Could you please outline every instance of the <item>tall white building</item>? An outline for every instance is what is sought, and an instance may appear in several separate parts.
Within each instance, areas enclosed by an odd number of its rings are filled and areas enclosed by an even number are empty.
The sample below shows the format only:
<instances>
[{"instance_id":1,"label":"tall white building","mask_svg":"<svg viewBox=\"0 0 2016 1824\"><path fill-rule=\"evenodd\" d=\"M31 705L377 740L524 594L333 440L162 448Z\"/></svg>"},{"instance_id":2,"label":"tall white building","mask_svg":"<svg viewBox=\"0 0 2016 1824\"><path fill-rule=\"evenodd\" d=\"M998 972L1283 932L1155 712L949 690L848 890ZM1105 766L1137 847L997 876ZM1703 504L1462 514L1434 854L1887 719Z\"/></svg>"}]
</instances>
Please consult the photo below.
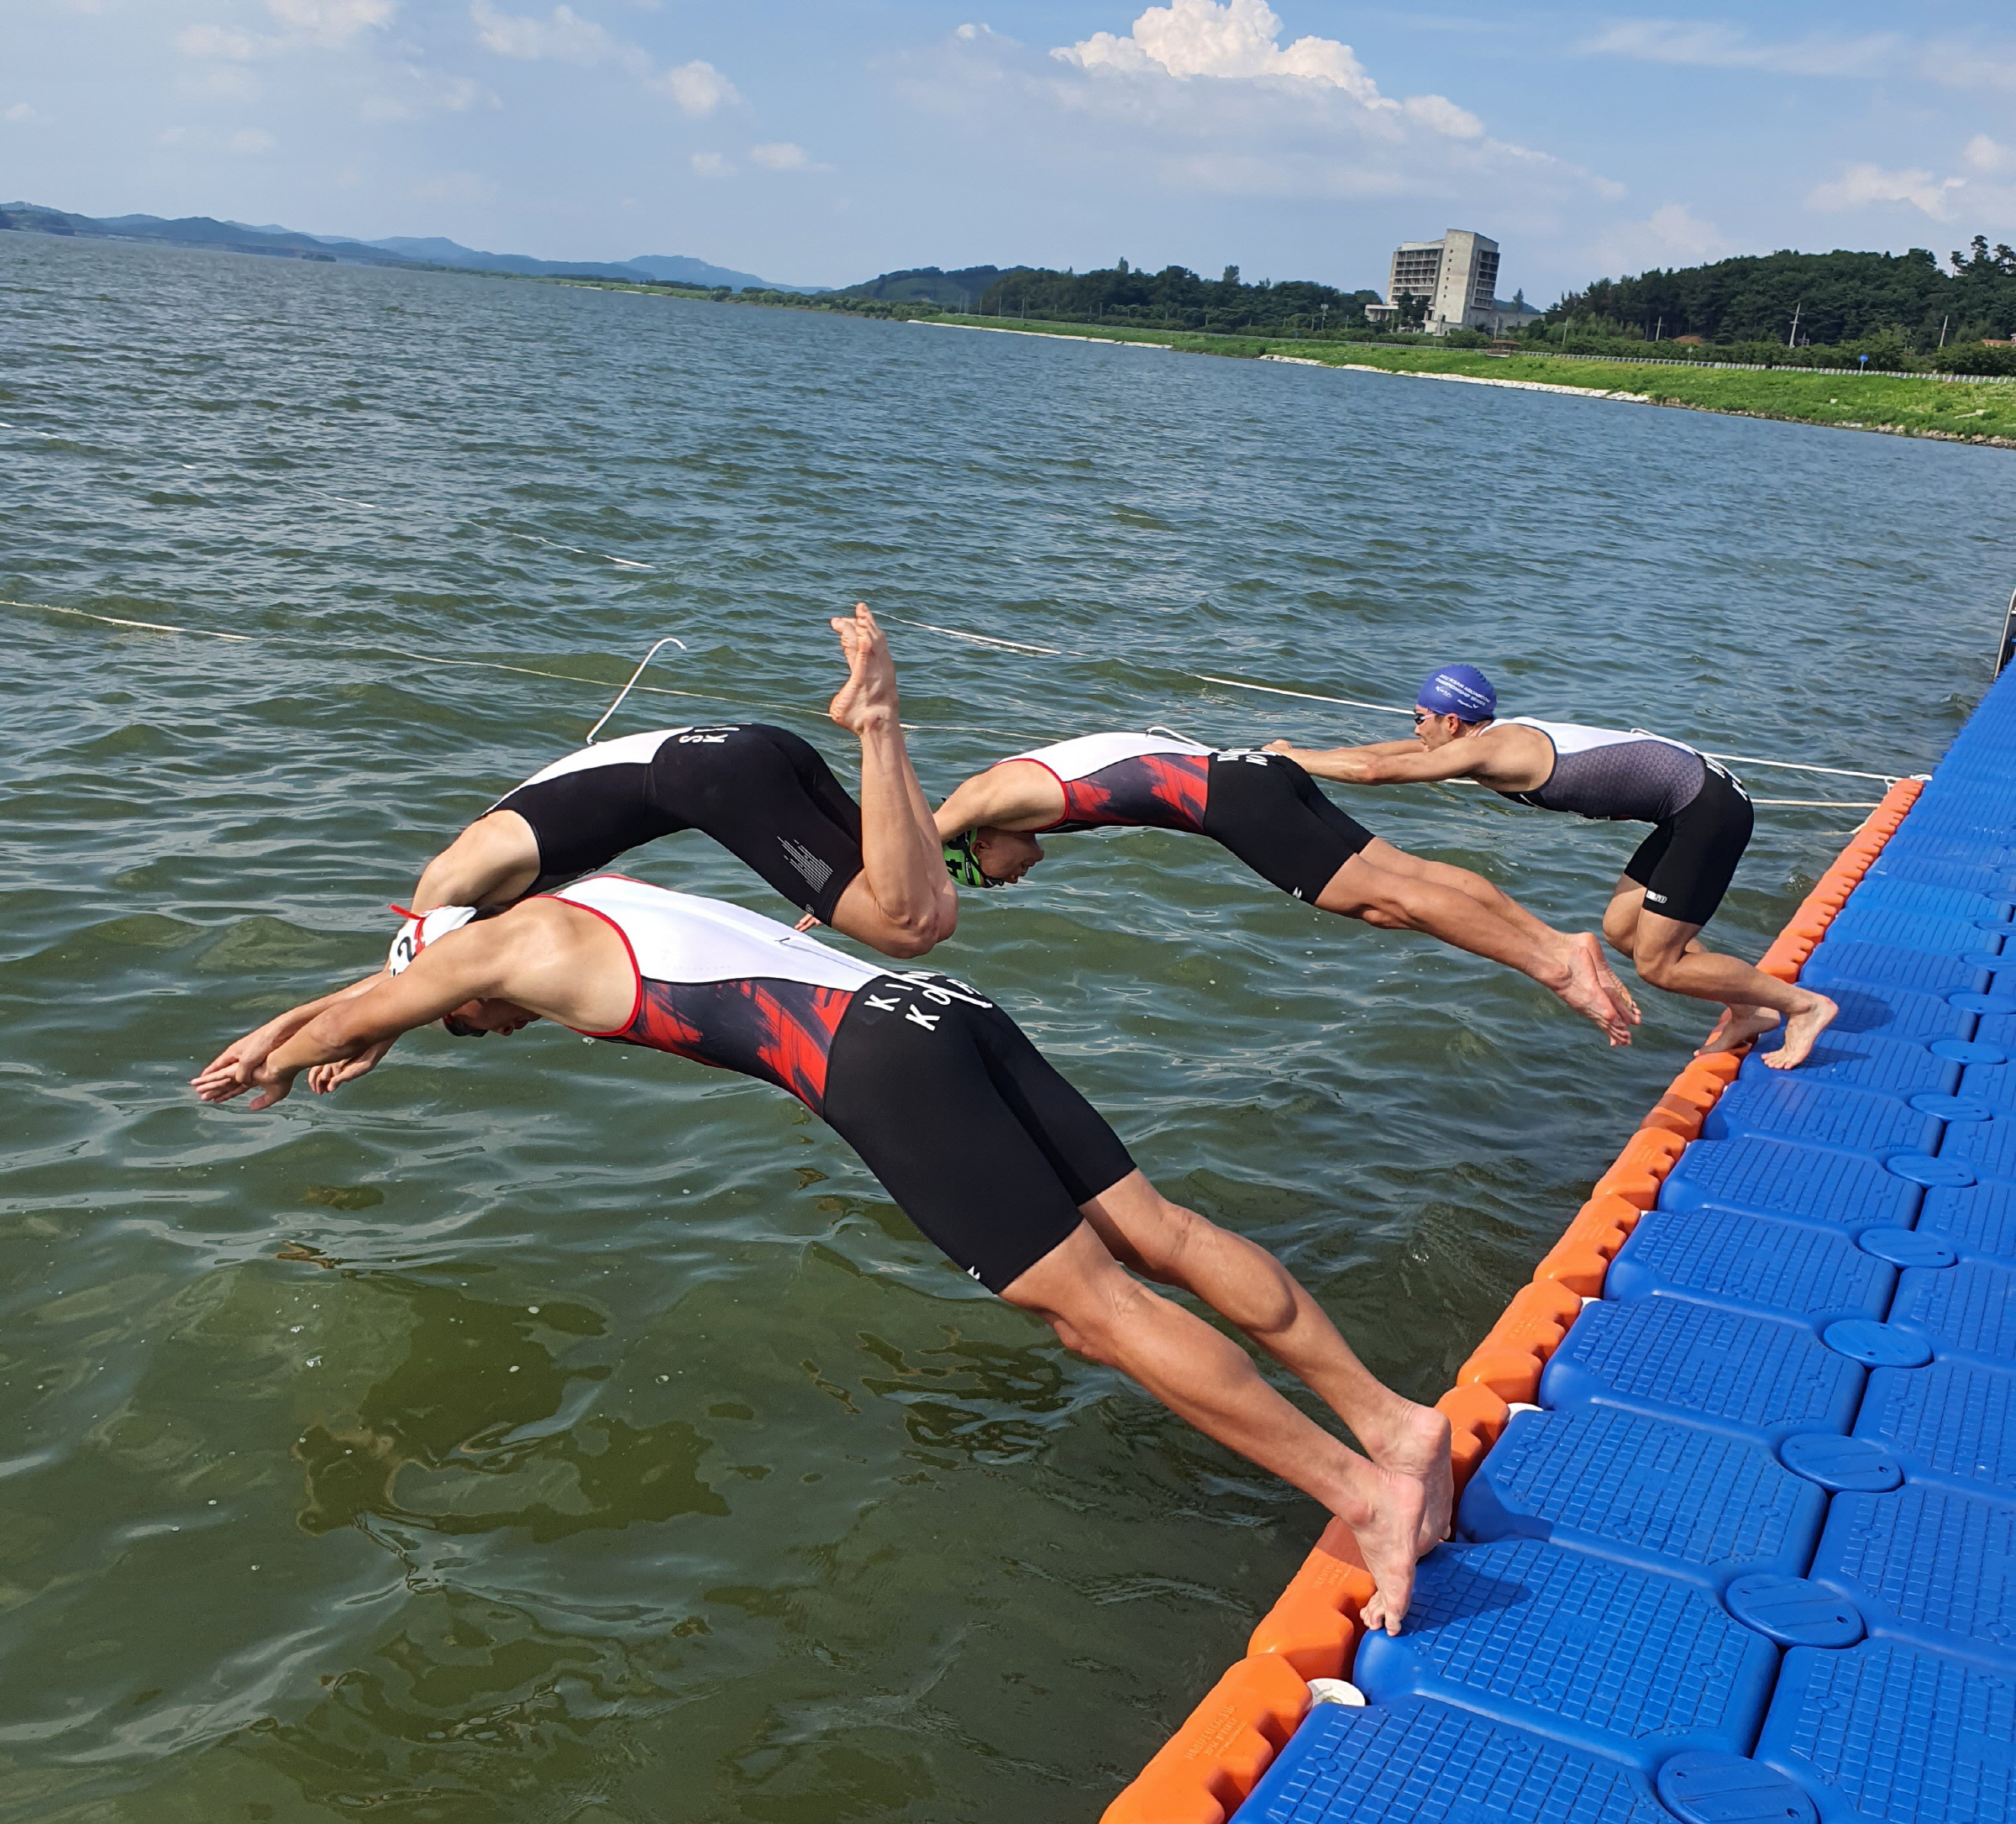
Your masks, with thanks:
<instances>
[{"instance_id":1,"label":"tall white building","mask_svg":"<svg viewBox=\"0 0 2016 1824\"><path fill-rule=\"evenodd\" d=\"M1425 299L1425 329L1431 334L1445 334L1457 329L1495 329L1500 312L1494 296L1500 260L1498 243L1473 232L1450 229L1438 240L1403 243L1392 255L1386 304L1368 308L1367 315L1376 322L1398 318L1402 297L1418 297Z\"/></svg>"}]
</instances>

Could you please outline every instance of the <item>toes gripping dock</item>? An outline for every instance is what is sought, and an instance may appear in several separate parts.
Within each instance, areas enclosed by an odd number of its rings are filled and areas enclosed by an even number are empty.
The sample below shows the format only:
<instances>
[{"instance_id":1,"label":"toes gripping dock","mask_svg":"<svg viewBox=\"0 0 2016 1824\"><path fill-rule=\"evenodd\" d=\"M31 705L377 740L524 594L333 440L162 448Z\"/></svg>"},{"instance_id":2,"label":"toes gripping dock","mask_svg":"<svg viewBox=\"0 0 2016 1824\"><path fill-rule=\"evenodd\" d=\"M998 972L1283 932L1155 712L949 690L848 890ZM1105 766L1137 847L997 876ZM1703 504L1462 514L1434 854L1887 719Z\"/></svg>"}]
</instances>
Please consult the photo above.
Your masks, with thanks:
<instances>
[{"instance_id":1,"label":"toes gripping dock","mask_svg":"<svg viewBox=\"0 0 2016 1824\"><path fill-rule=\"evenodd\" d=\"M1226 1675L1106 1814L1107 1824L1998 1824L2016 1812L2016 668L1995 686L1929 783L1897 786L1776 942L1761 966L1827 993L1841 1011L1803 1069L1774 1072L1767 1054L1698 1060L1680 1075L1440 1403L1456 1429L1457 1537L1425 1559L1403 1634L1362 1637L1357 1606L1372 1590L1345 1528L1333 1524Z\"/></svg>"}]
</instances>

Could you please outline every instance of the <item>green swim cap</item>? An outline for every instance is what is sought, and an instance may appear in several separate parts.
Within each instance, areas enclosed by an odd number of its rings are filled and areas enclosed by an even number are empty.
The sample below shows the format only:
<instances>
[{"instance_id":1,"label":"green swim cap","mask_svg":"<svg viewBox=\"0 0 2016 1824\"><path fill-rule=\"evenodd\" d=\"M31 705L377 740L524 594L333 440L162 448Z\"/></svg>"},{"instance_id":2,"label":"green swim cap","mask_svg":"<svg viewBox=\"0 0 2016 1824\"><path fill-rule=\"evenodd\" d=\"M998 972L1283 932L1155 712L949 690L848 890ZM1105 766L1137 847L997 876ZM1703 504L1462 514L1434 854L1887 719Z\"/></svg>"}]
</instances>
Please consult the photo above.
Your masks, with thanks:
<instances>
[{"instance_id":1,"label":"green swim cap","mask_svg":"<svg viewBox=\"0 0 2016 1824\"><path fill-rule=\"evenodd\" d=\"M948 874L956 884L970 888L984 889L995 887L1002 884L987 876L975 854L976 832L969 831L943 845L943 855Z\"/></svg>"}]
</instances>

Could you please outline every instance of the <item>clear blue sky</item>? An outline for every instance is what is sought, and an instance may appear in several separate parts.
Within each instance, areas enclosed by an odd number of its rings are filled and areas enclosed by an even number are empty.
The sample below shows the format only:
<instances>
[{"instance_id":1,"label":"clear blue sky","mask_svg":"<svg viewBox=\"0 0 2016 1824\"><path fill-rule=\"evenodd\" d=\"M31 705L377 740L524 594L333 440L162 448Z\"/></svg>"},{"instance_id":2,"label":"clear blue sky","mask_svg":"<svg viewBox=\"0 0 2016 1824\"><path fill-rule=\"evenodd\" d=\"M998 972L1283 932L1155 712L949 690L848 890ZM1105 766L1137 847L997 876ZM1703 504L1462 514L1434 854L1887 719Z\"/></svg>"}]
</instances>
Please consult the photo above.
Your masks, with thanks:
<instances>
[{"instance_id":1,"label":"clear blue sky","mask_svg":"<svg viewBox=\"0 0 2016 1824\"><path fill-rule=\"evenodd\" d=\"M1460 225L1494 235L1505 248L1502 287L1545 300L1593 276L1784 246L1950 250L1976 232L2016 240L2016 24L1987 8L1838 0L1662 15L1462 4L1432 11L1280 0L6 0L0 58L0 194L90 213L206 214L362 237L442 234L470 244L563 259L685 253L788 282L839 284L914 265L1133 263L1379 286L1392 243Z\"/></svg>"}]
</instances>

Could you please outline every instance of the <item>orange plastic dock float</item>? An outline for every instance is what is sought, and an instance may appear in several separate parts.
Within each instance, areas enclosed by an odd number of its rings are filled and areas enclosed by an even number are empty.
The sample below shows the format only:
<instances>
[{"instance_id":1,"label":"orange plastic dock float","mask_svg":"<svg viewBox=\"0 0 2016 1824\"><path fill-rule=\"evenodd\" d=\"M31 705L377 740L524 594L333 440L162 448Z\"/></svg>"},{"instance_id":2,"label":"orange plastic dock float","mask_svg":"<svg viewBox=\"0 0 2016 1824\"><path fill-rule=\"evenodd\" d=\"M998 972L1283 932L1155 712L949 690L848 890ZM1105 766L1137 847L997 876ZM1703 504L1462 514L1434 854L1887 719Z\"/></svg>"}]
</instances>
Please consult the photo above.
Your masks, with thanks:
<instances>
[{"instance_id":1,"label":"orange plastic dock float","mask_svg":"<svg viewBox=\"0 0 2016 1824\"><path fill-rule=\"evenodd\" d=\"M2016 1813L2016 670L1992 689L1932 780L1896 784L1805 899L1759 966L1822 987L1843 1010L1805 1066L1782 1074L1742 1054L1696 1059L1677 1075L1437 1404L1452 1423L1457 1536L1426 1558L1404 1633L1362 1639L1360 1606L1373 1590L1347 1527L1333 1521L1230 1669L1103 1816L1110 1824L1842 1824L1851 1819L1981 1824ZM1992 1410L1989 1435L1959 1437L1957 1413Z\"/></svg>"}]
</instances>

